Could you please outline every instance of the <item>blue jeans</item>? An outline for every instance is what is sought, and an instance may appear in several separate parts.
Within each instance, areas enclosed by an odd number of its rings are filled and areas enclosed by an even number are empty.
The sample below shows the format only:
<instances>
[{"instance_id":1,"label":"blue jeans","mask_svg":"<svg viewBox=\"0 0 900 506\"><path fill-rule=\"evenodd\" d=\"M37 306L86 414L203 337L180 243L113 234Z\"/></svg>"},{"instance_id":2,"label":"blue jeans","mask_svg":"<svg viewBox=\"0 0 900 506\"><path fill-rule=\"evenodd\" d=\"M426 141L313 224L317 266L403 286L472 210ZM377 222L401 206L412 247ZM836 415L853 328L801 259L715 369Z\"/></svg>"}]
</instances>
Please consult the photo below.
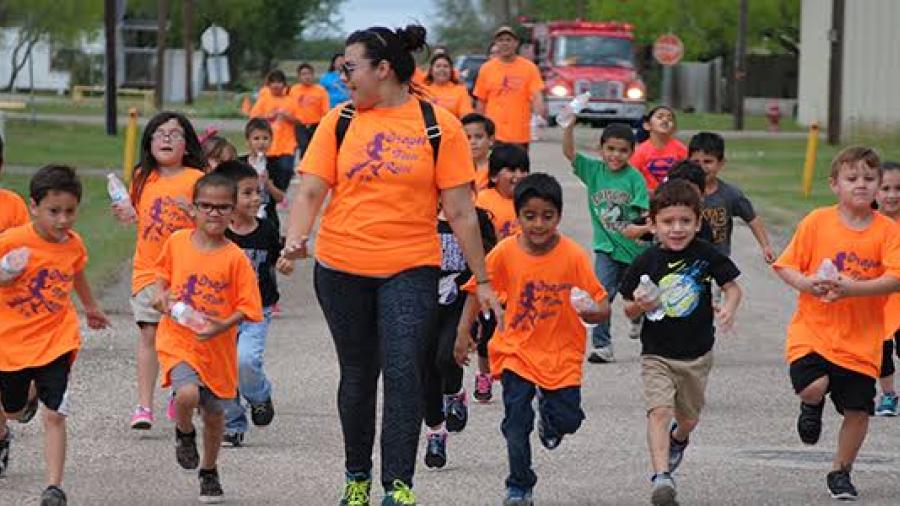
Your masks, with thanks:
<instances>
[{"instance_id":1,"label":"blue jeans","mask_svg":"<svg viewBox=\"0 0 900 506\"><path fill-rule=\"evenodd\" d=\"M599 251L595 251L595 272L599 281L607 292L609 304L611 305L617 293L617 289L623 275L628 267L627 264L615 260L607 253ZM591 336L593 347L597 348L609 346L611 342L610 327L610 323L611 319L607 319L593 328Z\"/></svg>"},{"instance_id":2,"label":"blue jeans","mask_svg":"<svg viewBox=\"0 0 900 506\"><path fill-rule=\"evenodd\" d=\"M527 490L532 489L536 483L537 477L532 468L530 435L534 427L534 412L532 401L539 387L511 371L504 370L501 377L505 415L501 427L502 432L507 441L507 445L510 473L506 480L506 486ZM580 387L567 387L555 390L540 389L538 409L546 424L557 435L574 434L585 417L580 405L581 398Z\"/></svg>"},{"instance_id":3,"label":"blue jeans","mask_svg":"<svg viewBox=\"0 0 900 506\"><path fill-rule=\"evenodd\" d=\"M271 395L271 384L263 371L263 358L268 330L271 321L272 309L268 307L263 310L264 319L259 322L244 321L239 325L237 346L239 374L239 390L236 398L223 402L225 409L225 433L243 433L247 431L248 425L245 408L242 403L242 399L252 404L264 403Z\"/></svg>"}]
</instances>

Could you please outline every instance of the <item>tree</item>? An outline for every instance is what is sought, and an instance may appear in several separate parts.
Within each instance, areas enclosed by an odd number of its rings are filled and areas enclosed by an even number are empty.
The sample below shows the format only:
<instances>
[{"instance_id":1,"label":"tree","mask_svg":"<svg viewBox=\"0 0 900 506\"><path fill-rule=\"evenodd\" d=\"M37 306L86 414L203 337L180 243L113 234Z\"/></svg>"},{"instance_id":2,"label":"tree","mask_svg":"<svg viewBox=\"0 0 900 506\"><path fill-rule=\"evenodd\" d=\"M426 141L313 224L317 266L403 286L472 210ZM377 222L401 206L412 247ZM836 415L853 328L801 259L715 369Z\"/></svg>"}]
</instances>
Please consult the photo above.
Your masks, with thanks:
<instances>
[{"instance_id":1,"label":"tree","mask_svg":"<svg viewBox=\"0 0 900 506\"><path fill-rule=\"evenodd\" d=\"M43 39L52 43L71 43L80 36L96 32L101 27L103 12L103 3L89 0L5 0L0 8L0 26L10 26L18 28L11 56L11 71L9 79L3 88L4 92L11 90L19 74L27 62L35 45Z\"/></svg>"},{"instance_id":2,"label":"tree","mask_svg":"<svg viewBox=\"0 0 900 506\"><path fill-rule=\"evenodd\" d=\"M436 18L442 20L435 27L435 36L430 38L432 44L436 43L448 46L452 53L479 52L486 52L486 47L489 42L490 33L487 19L481 13L471 0L436 0Z\"/></svg>"}]
</instances>

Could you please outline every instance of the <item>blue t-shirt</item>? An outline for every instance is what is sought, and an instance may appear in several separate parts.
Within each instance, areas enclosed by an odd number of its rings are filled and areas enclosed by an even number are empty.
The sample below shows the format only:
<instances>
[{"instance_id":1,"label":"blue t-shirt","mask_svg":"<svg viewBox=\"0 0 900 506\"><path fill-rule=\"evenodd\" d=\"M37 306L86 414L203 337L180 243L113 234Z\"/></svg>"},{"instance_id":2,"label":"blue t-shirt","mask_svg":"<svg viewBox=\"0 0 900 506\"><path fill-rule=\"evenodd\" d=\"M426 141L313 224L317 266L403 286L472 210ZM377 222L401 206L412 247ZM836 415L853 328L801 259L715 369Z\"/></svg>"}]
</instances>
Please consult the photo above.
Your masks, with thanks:
<instances>
[{"instance_id":1,"label":"blue t-shirt","mask_svg":"<svg viewBox=\"0 0 900 506\"><path fill-rule=\"evenodd\" d=\"M349 100L349 93L345 84L341 81L339 71L331 71L324 74L320 79L320 83L327 91L329 96L330 106L332 108L341 103Z\"/></svg>"}]
</instances>

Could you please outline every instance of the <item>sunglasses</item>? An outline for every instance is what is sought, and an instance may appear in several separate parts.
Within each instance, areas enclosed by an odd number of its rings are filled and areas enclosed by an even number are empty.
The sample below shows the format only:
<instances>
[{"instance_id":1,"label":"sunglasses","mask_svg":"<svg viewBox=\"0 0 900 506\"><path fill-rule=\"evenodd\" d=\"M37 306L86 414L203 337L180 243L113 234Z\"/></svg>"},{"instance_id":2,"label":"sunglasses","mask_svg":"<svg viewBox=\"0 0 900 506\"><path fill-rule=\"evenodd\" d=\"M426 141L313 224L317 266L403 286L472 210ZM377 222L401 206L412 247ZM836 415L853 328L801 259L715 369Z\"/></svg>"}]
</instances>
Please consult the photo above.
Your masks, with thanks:
<instances>
[{"instance_id":1,"label":"sunglasses","mask_svg":"<svg viewBox=\"0 0 900 506\"><path fill-rule=\"evenodd\" d=\"M229 214L234 210L234 204L215 204L207 202L197 201L193 203L197 209L208 215L212 215L214 212L219 215L222 216Z\"/></svg>"}]
</instances>

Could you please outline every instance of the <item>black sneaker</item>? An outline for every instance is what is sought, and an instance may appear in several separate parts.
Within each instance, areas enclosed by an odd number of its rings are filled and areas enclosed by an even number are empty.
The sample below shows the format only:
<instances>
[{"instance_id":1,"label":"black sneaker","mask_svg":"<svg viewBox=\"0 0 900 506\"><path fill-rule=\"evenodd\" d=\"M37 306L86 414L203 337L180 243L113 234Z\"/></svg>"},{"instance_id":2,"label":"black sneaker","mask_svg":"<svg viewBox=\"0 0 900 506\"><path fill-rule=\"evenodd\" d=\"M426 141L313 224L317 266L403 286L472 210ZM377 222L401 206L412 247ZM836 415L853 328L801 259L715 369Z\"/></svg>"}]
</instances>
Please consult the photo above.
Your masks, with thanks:
<instances>
[{"instance_id":1,"label":"black sneaker","mask_svg":"<svg viewBox=\"0 0 900 506\"><path fill-rule=\"evenodd\" d=\"M18 422L21 424L26 424L30 422L35 416L38 410L39 402L37 395L33 396L35 397L29 399L24 409L19 418Z\"/></svg>"},{"instance_id":2,"label":"black sneaker","mask_svg":"<svg viewBox=\"0 0 900 506\"><path fill-rule=\"evenodd\" d=\"M452 395L445 396L445 419L446 427L448 432L460 432L466 427L468 415L467 394L464 388L460 393Z\"/></svg>"},{"instance_id":3,"label":"black sneaker","mask_svg":"<svg viewBox=\"0 0 900 506\"><path fill-rule=\"evenodd\" d=\"M207 504L214 504L224 502L224 494L216 468L212 469L200 469L198 474L200 482L200 489L199 502Z\"/></svg>"},{"instance_id":4,"label":"black sneaker","mask_svg":"<svg viewBox=\"0 0 900 506\"><path fill-rule=\"evenodd\" d=\"M244 434L239 432L233 433L225 433L223 436L223 442L230 444L233 447L241 447L244 439Z\"/></svg>"},{"instance_id":5,"label":"black sneaker","mask_svg":"<svg viewBox=\"0 0 900 506\"><path fill-rule=\"evenodd\" d=\"M824 399L818 406L810 405L801 402L800 413L797 422L797 428L799 436L802 442L808 445L813 445L817 443L820 437L822 428L822 416L825 402Z\"/></svg>"},{"instance_id":6,"label":"black sneaker","mask_svg":"<svg viewBox=\"0 0 900 506\"><path fill-rule=\"evenodd\" d=\"M689 439L682 442L677 441L674 437L674 432L678 425L673 421L670 433L670 445L668 461L669 465L669 472L673 474L679 466L683 459L685 449L686 449L689 443Z\"/></svg>"},{"instance_id":7,"label":"black sneaker","mask_svg":"<svg viewBox=\"0 0 900 506\"><path fill-rule=\"evenodd\" d=\"M40 506L66 506L67 500L65 493L58 487L50 485L42 493Z\"/></svg>"},{"instance_id":8,"label":"black sneaker","mask_svg":"<svg viewBox=\"0 0 900 506\"><path fill-rule=\"evenodd\" d=\"M431 469L439 469L444 467L447 459L446 452L447 433L443 431L430 433L426 435L426 450L424 460L427 467Z\"/></svg>"},{"instance_id":9,"label":"black sneaker","mask_svg":"<svg viewBox=\"0 0 900 506\"><path fill-rule=\"evenodd\" d=\"M275 412L271 397L269 397L263 403L255 404L251 403L250 410L251 408L251 417L252 421L255 426L265 426L269 425L274 417Z\"/></svg>"},{"instance_id":10,"label":"black sneaker","mask_svg":"<svg viewBox=\"0 0 900 506\"><path fill-rule=\"evenodd\" d=\"M833 499L854 501L858 499L858 493L851 481L849 471L841 470L828 472L826 480L828 490Z\"/></svg>"},{"instance_id":11,"label":"black sneaker","mask_svg":"<svg viewBox=\"0 0 900 506\"><path fill-rule=\"evenodd\" d=\"M8 463L10 447L10 443L12 438L12 434L8 427L7 427L5 436L0 440L0 477L4 477L7 467L8 469Z\"/></svg>"},{"instance_id":12,"label":"black sneaker","mask_svg":"<svg viewBox=\"0 0 900 506\"><path fill-rule=\"evenodd\" d=\"M176 426L175 430L176 434L176 460L181 467L188 470L196 469L199 464L199 456L196 443L196 430L189 433L182 433Z\"/></svg>"},{"instance_id":13,"label":"black sneaker","mask_svg":"<svg viewBox=\"0 0 900 506\"><path fill-rule=\"evenodd\" d=\"M563 436L559 434L549 426L549 423L543 415L539 418L537 426L539 438L543 446L549 450L552 450L558 447L561 443Z\"/></svg>"}]
</instances>

